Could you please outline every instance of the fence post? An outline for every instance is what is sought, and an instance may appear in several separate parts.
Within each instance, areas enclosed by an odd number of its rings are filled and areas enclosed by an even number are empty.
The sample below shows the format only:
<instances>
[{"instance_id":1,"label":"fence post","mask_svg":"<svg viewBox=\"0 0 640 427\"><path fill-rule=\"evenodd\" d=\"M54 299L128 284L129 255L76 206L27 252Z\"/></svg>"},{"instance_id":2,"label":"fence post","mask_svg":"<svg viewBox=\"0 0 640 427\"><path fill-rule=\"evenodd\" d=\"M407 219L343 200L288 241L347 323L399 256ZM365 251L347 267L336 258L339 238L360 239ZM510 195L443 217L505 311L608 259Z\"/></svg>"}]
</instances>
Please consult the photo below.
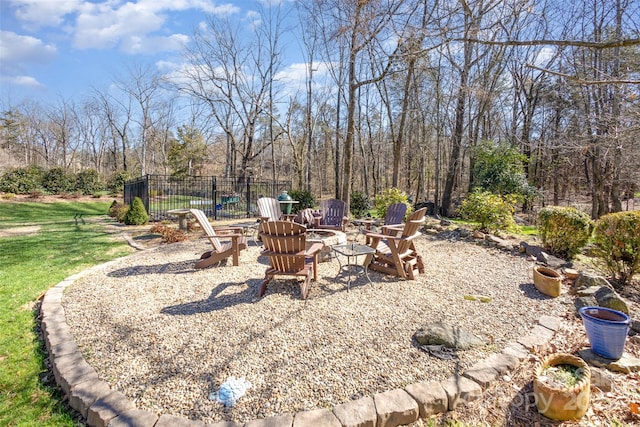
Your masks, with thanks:
<instances>
[{"instance_id":1,"label":"fence post","mask_svg":"<svg viewBox=\"0 0 640 427\"><path fill-rule=\"evenodd\" d=\"M216 221L217 219L217 185L216 176L212 177L212 204L213 216Z\"/></svg>"},{"instance_id":2,"label":"fence post","mask_svg":"<svg viewBox=\"0 0 640 427\"><path fill-rule=\"evenodd\" d=\"M251 194L251 176L247 176L246 187L246 218L250 218Z\"/></svg>"}]
</instances>

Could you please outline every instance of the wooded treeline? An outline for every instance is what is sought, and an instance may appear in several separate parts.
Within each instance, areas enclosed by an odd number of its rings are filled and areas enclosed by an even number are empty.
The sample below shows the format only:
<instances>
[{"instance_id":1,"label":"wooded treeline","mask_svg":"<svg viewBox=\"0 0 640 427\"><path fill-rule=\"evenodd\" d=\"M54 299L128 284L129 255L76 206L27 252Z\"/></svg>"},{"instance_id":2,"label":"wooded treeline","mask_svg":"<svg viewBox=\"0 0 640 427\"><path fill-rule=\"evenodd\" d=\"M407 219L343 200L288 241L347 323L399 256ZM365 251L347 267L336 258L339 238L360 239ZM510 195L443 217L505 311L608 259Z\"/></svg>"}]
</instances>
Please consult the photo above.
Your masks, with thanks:
<instances>
[{"instance_id":1,"label":"wooded treeline","mask_svg":"<svg viewBox=\"0 0 640 427\"><path fill-rule=\"evenodd\" d=\"M169 72L133 65L106 88L92 88L83 99L64 100L45 106L34 100L2 106L1 167L32 164L74 171L92 168L105 177L124 170L133 176L170 173L292 179L295 188L311 190L316 197L336 197L347 201L354 190L371 195L391 186L403 189L416 201L433 200L442 213L452 213L457 201L473 188L473 148L483 141L518 148L525 157L525 172L530 185L537 187L548 205L589 196L592 218L623 209L623 200L639 188L640 169L640 0L541 1L511 0L304 0L293 3L277 2L261 10L259 19L251 27L211 15L184 52L184 65ZM304 68L304 84L293 89L287 75L297 68L283 62L296 50L300 68Z\"/></svg>"}]
</instances>

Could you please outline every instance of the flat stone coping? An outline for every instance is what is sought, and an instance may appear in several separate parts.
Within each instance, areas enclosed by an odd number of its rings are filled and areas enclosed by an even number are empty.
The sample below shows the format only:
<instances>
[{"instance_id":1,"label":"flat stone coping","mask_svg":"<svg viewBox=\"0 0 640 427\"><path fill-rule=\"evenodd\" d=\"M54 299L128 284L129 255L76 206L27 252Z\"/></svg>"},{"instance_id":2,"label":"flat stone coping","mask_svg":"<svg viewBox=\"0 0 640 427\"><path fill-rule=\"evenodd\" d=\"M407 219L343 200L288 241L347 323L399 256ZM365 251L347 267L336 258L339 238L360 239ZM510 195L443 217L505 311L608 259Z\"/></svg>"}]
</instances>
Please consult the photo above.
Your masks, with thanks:
<instances>
[{"instance_id":1,"label":"flat stone coping","mask_svg":"<svg viewBox=\"0 0 640 427\"><path fill-rule=\"evenodd\" d=\"M62 303L63 291L76 280L94 270L105 268L116 259L71 276L49 289L44 296L41 305L41 320L43 335L56 382L67 398L70 406L83 416L89 426L106 427L130 426L151 427L358 427L392 427L409 424L423 418L453 410L464 403L479 399L486 388L500 376L514 369L534 351L549 342L561 324L561 318L543 315L528 334L509 344L500 353L495 353L472 366L460 375L454 375L440 382L435 381L410 384L402 389L395 389L339 404L330 409L326 408L276 416L240 423L232 421L224 421L211 424L167 414L160 415L150 411L136 408L133 402L120 392L111 388L84 359L66 322L66 317Z\"/></svg>"}]
</instances>

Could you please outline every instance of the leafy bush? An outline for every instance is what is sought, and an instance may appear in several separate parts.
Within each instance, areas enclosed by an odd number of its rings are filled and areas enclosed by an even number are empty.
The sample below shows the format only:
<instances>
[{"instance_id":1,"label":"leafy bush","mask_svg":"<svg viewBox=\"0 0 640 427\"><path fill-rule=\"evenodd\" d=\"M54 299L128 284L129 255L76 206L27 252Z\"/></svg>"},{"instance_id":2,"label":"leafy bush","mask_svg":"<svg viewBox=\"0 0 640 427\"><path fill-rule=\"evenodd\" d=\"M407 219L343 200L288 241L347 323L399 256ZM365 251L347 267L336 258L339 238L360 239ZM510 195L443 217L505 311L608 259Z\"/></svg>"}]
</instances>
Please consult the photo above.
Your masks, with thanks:
<instances>
[{"instance_id":1,"label":"leafy bush","mask_svg":"<svg viewBox=\"0 0 640 427\"><path fill-rule=\"evenodd\" d=\"M475 186L495 194L516 196L518 202L523 204L523 210L530 210L536 200L540 195L538 189L530 185L527 181L523 163L527 158L515 147L504 144L497 144L492 141L482 141L473 148L474 161L472 173Z\"/></svg>"},{"instance_id":2,"label":"leafy bush","mask_svg":"<svg viewBox=\"0 0 640 427\"><path fill-rule=\"evenodd\" d=\"M131 205L124 218L124 224L129 225L142 225L148 223L149 217L142 201L139 197L135 197Z\"/></svg>"},{"instance_id":3,"label":"leafy bush","mask_svg":"<svg viewBox=\"0 0 640 427\"><path fill-rule=\"evenodd\" d=\"M315 198L311 192L306 190L292 190L288 192L289 196L294 200L298 201L301 203L293 204L292 209L292 213L297 213L304 209L309 208L314 208L316 204Z\"/></svg>"},{"instance_id":4,"label":"leafy bush","mask_svg":"<svg viewBox=\"0 0 640 427\"><path fill-rule=\"evenodd\" d=\"M595 224L594 237L595 248L593 253L604 263L606 271L622 285L628 284L632 279L634 275L640 272L640 210L608 214L597 220Z\"/></svg>"},{"instance_id":5,"label":"leafy bush","mask_svg":"<svg viewBox=\"0 0 640 427\"><path fill-rule=\"evenodd\" d=\"M109 215L113 218L122 223L129 209L128 204L120 203L114 200L110 207L109 211Z\"/></svg>"},{"instance_id":6,"label":"leafy bush","mask_svg":"<svg viewBox=\"0 0 640 427\"><path fill-rule=\"evenodd\" d=\"M368 216L371 205L369 197L363 192L359 191L352 191L350 198L350 210L354 217L359 218L363 217Z\"/></svg>"},{"instance_id":7,"label":"leafy bush","mask_svg":"<svg viewBox=\"0 0 640 427\"><path fill-rule=\"evenodd\" d=\"M45 173L42 179L42 187L51 194L61 194L70 192L74 189L75 181L74 177L66 172L63 168L57 167L51 169Z\"/></svg>"},{"instance_id":8,"label":"leafy bush","mask_svg":"<svg viewBox=\"0 0 640 427\"><path fill-rule=\"evenodd\" d=\"M151 233L160 234L162 237L163 242L168 243L180 242L186 240L186 234L180 230L162 223L159 223L151 227L150 231Z\"/></svg>"},{"instance_id":9,"label":"leafy bush","mask_svg":"<svg viewBox=\"0 0 640 427\"><path fill-rule=\"evenodd\" d=\"M37 189L41 186L42 178L44 174L44 170L42 168L35 166L30 166L25 168L20 168L4 173L0 179L0 191L8 193L21 194L29 194Z\"/></svg>"},{"instance_id":10,"label":"leafy bush","mask_svg":"<svg viewBox=\"0 0 640 427\"><path fill-rule=\"evenodd\" d=\"M99 175L97 171L93 169L87 169L76 174L75 189L85 195L94 194L99 191L103 189L103 186Z\"/></svg>"},{"instance_id":11,"label":"leafy bush","mask_svg":"<svg viewBox=\"0 0 640 427\"><path fill-rule=\"evenodd\" d=\"M513 217L514 212L515 198L508 196L503 197L492 193L488 191L483 191L477 188L471 193L469 193L460 206L459 212L463 219L478 223L476 228L482 231L491 232L510 229L515 226L515 221Z\"/></svg>"},{"instance_id":12,"label":"leafy bush","mask_svg":"<svg viewBox=\"0 0 640 427\"><path fill-rule=\"evenodd\" d=\"M541 209L538 215L539 221L539 234L545 247L553 253L570 259L581 251L582 248L587 244L593 229L593 222L587 214L574 208L570 207L549 206Z\"/></svg>"},{"instance_id":13,"label":"leafy bush","mask_svg":"<svg viewBox=\"0 0 640 427\"><path fill-rule=\"evenodd\" d=\"M107 190L111 193L124 193L124 187L125 183L131 179L129 172L125 171L119 171L114 174L108 181L106 186Z\"/></svg>"},{"instance_id":14,"label":"leafy bush","mask_svg":"<svg viewBox=\"0 0 640 427\"><path fill-rule=\"evenodd\" d=\"M384 218L388 207L396 203L405 203L407 206L407 211L405 215L406 216L410 215L412 209L411 205L408 201L408 196L401 190L397 188L389 188L374 196L374 200L373 200L375 216L379 218Z\"/></svg>"}]
</instances>

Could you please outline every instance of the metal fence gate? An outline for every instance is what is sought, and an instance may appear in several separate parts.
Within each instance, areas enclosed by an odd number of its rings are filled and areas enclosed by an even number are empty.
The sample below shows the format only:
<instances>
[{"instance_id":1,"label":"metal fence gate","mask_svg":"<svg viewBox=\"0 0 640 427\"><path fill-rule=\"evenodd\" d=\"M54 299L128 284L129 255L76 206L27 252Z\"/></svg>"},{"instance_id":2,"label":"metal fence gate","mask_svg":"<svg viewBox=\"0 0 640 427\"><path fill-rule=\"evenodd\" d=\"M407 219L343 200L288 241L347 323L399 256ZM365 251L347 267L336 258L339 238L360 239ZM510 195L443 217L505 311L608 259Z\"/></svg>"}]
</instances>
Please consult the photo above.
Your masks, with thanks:
<instances>
[{"instance_id":1,"label":"metal fence gate","mask_svg":"<svg viewBox=\"0 0 640 427\"><path fill-rule=\"evenodd\" d=\"M291 186L291 181L278 181L254 180L249 177L241 181L235 178L197 177L176 178L171 176L161 175L148 175L126 183L124 189L124 203L131 205L135 197L139 197L143 202L151 221L157 221L168 219L167 211L174 209L197 208L202 210L212 219L231 219L248 218L256 216L257 212L256 199L263 196L276 198L283 190L289 190Z\"/></svg>"}]
</instances>

